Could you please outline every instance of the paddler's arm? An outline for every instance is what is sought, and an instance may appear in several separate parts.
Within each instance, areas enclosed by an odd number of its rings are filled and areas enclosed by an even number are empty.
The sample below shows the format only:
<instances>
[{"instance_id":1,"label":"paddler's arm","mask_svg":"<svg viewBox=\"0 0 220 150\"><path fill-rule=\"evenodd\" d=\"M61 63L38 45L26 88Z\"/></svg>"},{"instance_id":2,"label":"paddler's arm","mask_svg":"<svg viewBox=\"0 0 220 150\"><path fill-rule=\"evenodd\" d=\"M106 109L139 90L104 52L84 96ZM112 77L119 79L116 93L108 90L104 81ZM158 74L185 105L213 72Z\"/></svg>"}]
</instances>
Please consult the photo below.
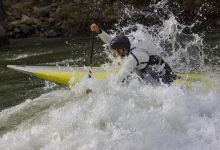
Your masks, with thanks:
<instances>
[{"instance_id":1,"label":"paddler's arm","mask_svg":"<svg viewBox=\"0 0 220 150\"><path fill-rule=\"evenodd\" d=\"M94 23L90 26L91 31L96 32L101 40L105 43L108 44L110 43L112 38L111 37L111 36L101 29Z\"/></svg>"},{"instance_id":2,"label":"paddler's arm","mask_svg":"<svg viewBox=\"0 0 220 150\"><path fill-rule=\"evenodd\" d=\"M131 55L129 55L125 58L123 59L125 59L121 65L121 67L118 73L117 82L121 82L125 81L127 77L131 74L131 71L132 73L137 65L137 62L133 56Z\"/></svg>"},{"instance_id":3,"label":"paddler's arm","mask_svg":"<svg viewBox=\"0 0 220 150\"><path fill-rule=\"evenodd\" d=\"M132 49L132 53L131 51L128 56L123 59L125 59L121 66L121 69L119 70L118 77L118 81L121 81L126 80L126 79L131 72L133 72L136 67L138 67L140 69L144 69L146 67L146 63L149 62L149 55L145 52L138 50L134 49L133 51Z\"/></svg>"}]
</instances>

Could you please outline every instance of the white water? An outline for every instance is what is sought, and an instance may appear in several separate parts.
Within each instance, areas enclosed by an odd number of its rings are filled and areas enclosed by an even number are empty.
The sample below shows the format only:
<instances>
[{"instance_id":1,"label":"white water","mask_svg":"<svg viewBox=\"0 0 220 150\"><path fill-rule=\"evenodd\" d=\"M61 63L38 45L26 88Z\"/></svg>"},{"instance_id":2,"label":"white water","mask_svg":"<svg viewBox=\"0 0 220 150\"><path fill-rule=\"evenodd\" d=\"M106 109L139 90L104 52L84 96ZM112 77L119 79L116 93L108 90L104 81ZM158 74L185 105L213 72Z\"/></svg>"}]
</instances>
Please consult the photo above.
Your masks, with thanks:
<instances>
[{"instance_id":1,"label":"white water","mask_svg":"<svg viewBox=\"0 0 220 150\"><path fill-rule=\"evenodd\" d=\"M216 78L211 77L206 80L212 79L214 82L207 88L203 86L207 84L205 80L200 82L191 88L187 88L183 85L179 85L154 87L143 85L134 80L126 87L114 83L113 78L105 81L85 79L75 87L71 89L60 89L44 94L33 100L27 100L23 103L9 109L3 110L0 114L0 150L28 150L32 149L53 150L134 150L208 150L215 150L220 149L220 83L219 74ZM138 39L144 39L142 44L134 41L135 46L142 48L147 47L154 53L164 53L164 59L171 64L174 69L178 71L188 71L192 70L191 59L180 62L184 58L188 58L196 59L200 62L198 67L204 67L203 60L204 54L200 56L192 56L189 50L193 46L199 53L198 47L203 47L202 40L198 35L194 35L191 41L186 40L183 47L175 37L181 33L182 28L177 30L176 26L179 25L172 15L169 19L165 21L163 27L158 29L158 36L153 36L148 33L149 28L136 23L137 30L130 33ZM163 51L163 42L170 38L171 47L174 48L172 52ZM91 88L93 92L89 94L85 94L86 88ZM52 84L44 88L56 86ZM64 60L65 63L73 59L68 60ZM173 45L180 45L177 48ZM213 69L218 70L218 68Z\"/></svg>"},{"instance_id":2,"label":"white water","mask_svg":"<svg viewBox=\"0 0 220 150\"><path fill-rule=\"evenodd\" d=\"M8 131L0 136L0 149L8 150L51 149L70 149L77 149L82 150L93 149L97 150L110 149L118 149L129 150L137 149L142 150L147 149L156 150L160 149L167 150L177 149L182 150L215 150L220 148L220 110L219 91L214 89L204 91L198 87L189 89L176 85L169 87L153 87L142 85L135 80L127 87L120 86L108 81L92 80L86 79L75 88L70 90L62 89L45 94L33 100L29 100L17 106L1 112L0 117L1 126L9 126ZM86 88L92 88L93 93L88 95L84 94Z\"/></svg>"}]
</instances>

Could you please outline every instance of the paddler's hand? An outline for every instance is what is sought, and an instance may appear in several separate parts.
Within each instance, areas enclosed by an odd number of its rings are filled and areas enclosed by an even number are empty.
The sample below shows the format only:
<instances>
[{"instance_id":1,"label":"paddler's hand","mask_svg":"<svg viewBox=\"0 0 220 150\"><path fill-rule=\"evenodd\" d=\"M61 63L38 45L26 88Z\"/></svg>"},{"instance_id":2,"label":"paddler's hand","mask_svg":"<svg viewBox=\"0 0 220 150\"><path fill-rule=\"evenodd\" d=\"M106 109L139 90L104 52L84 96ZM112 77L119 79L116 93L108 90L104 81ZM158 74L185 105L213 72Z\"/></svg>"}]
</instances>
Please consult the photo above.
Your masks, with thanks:
<instances>
[{"instance_id":1,"label":"paddler's hand","mask_svg":"<svg viewBox=\"0 0 220 150\"><path fill-rule=\"evenodd\" d=\"M86 90L86 94L88 94L92 93L92 89L88 88Z\"/></svg>"},{"instance_id":2,"label":"paddler's hand","mask_svg":"<svg viewBox=\"0 0 220 150\"><path fill-rule=\"evenodd\" d=\"M92 32L96 32L97 34L101 33L101 30L98 26L98 24L97 26L94 22L90 27L90 28Z\"/></svg>"}]
</instances>

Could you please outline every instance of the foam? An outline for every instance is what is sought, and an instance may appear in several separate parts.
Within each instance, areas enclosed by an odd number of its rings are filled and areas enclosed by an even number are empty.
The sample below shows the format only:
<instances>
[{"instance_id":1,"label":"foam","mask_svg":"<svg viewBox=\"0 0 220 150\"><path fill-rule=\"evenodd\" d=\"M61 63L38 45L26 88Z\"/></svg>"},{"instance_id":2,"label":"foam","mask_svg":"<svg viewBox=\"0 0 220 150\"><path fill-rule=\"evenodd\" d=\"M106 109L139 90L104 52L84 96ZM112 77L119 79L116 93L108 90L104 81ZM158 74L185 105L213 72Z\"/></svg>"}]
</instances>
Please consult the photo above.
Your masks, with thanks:
<instances>
[{"instance_id":1,"label":"foam","mask_svg":"<svg viewBox=\"0 0 220 150\"><path fill-rule=\"evenodd\" d=\"M75 88L70 90L61 90L55 91L42 95L38 98L16 106L18 108L20 107L29 112L27 116L23 118L21 123L1 136L0 141L0 149L101 149L170 149L178 149L182 150L191 149L220 149L219 139L220 131L220 112L218 108L220 107L219 94L217 91L202 91L182 88L179 86L163 87L154 87L142 85L134 81L127 87L115 84L110 81L101 81L96 79L92 80L86 79ZM11 116L17 117L18 111L14 111L15 107L7 111L11 112ZM93 93L88 95L84 94L86 88L92 88ZM39 111L32 112L31 110L39 107ZM1 116L6 114L6 111L2 111Z\"/></svg>"}]
</instances>

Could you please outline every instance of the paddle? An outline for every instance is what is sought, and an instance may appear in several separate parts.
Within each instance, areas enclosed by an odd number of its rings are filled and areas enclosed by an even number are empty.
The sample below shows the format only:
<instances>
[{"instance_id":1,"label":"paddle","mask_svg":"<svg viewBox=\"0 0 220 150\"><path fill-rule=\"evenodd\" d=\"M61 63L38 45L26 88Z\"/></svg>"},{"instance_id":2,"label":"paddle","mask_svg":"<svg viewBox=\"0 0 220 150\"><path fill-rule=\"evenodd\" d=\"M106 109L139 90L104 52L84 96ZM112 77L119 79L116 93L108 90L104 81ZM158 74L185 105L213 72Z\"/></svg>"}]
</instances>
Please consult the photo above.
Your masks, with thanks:
<instances>
[{"instance_id":1,"label":"paddle","mask_svg":"<svg viewBox=\"0 0 220 150\"><path fill-rule=\"evenodd\" d=\"M95 38L95 34L96 33L92 32L92 42L90 54L89 62L90 68L89 69L89 73L88 77L91 78L92 76L92 69L91 71L92 68L93 60L94 46Z\"/></svg>"},{"instance_id":2,"label":"paddle","mask_svg":"<svg viewBox=\"0 0 220 150\"><path fill-rule=\"evenodd\" d=\"M90 66L89 71L88 78L91 78L92 76L92 70L93 60L94 46L95 38L95 34L96 33L92 32L92 42L90 54L89 63ZM86 94L88 94L92 92L92 89L88 88L87 90L86 88Z\"/></svg>"}]
</instances>

